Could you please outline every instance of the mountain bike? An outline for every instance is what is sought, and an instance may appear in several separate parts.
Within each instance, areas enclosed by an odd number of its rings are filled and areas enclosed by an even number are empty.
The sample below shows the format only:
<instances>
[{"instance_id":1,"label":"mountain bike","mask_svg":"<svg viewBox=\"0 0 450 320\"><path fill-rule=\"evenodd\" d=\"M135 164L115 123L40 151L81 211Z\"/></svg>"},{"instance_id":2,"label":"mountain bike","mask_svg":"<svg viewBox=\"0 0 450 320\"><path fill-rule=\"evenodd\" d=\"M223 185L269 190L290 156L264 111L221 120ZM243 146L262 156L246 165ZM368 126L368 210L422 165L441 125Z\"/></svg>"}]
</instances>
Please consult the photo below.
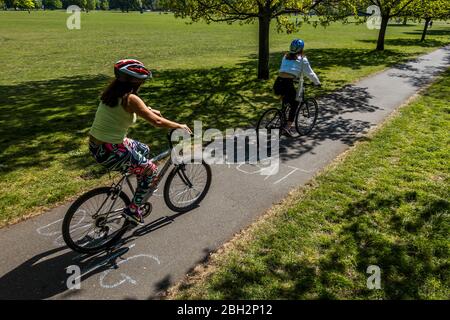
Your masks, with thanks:
<instances>
[{"instance_id":1,"label":"mountain bike","mask_svg":"<svg viewBox=\"0 0 450 320\"><path fill-rule=\"evenodd\" d=\"M135 189L130 179L131 174L122 174L121 179L109 187L100 187L87 192L78 198L69 208L65 215L62 226L63 239L69 248L80 253L96 253L116 244L131 226L135 225L121 215L124 209L131 203L130 199L123 189L126 184L134 195ZM152 211L152 206L148 201L157 189L160 182L172 166L165 183L163 194L166 205L172 210L179 213L183 213L196 208L206 195L211 183L212 175L210 166L202 160L197 162L193 160L174 162L171 156L174 148L172 141L173 129L168 135L170 148L150 160L155 163L165 160L164 164L158 171L148 192L144 197L143 216L147 217Z\"/></svg>"},{"instance_id":2,"label":"mountain bike","mask_svg":"<svg viewBox=\"0 0 450 320\"><path fill-rule=\"evenodd\" d=\"M302 81L297 79L295 82L299 84L297 92L297 98L298 104L294 122L296 131L296 133L292 133L290 136L297 137L310 134L314 127L318 118L319 108L317 101L313 98L305 98L307 84ZM279 129L281 134L286 126L291 106L282 102L282 106L281 109L275 108L271 108L265 111L260 118L257 124L257 131L264 129L270 130L271 129Z\"/></svg>"}]
</instances>

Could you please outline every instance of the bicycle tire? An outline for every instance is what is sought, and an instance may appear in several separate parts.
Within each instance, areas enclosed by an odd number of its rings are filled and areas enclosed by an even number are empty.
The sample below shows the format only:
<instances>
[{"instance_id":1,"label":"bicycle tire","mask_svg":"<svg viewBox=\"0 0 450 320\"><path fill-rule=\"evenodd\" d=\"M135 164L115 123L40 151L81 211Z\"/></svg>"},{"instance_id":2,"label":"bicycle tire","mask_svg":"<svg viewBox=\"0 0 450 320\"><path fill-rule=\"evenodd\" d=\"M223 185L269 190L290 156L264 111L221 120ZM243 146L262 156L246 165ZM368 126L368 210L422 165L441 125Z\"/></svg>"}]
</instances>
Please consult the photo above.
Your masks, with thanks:
<instances>
[{"instance_id":1,"label":"bicycle tire","mask_svg":"<svg viewBox=\"0 0 450 320\"><path fill-rule=\"evenodd\" d=\"M128 228L127 228L130 223L127 219L124 219L124 223L117 233L112 238L101 245L96 247L85 247L77 245L76 242L72 238L70 232L70 224L74 215L81 206L90 199L96 196L103 194L107 194L109 198L111 191L111 187L101 187L89 191L79 197L69 208L65 215L62 225L62 232L63 238L67 246L71 249L77 252L87 254L93 254L108 248L118 241L124 235ZM128 196L122 191L117 195L120 197L127 207L131 202Z\"/></svg>"},{"instance_id":2,"label":"bicycle tire","mask_svg":"<svg viewBox=\"0 0 450 320\"><path fill-rule=\"evenodd\" d=\"M284 123L285 119L282 113L279 109L275 108L271 108L267 110L266 110L259 119L257 125L257 129L258 133L261 129L279 129L280 130ZM274 125L269 128L266 127L268 126L264 126L263 122L266 117L271 118L273 118L269 121L275 120L277 116L279 118L278 122L280 123L275 122ZM263 125L264 127L261 127Z\"/></svg>"},{"instance_id":3,"label":"bicycle tire","mask_svg":"<svg viewBox=\"0 0 450 320\"><path fill-rule=\"evenodd\" d=\"M282 113L284 118L283 120L286 125L289 118L289 115L291 107L290 104L288 104L286 105L283 101L282 106L283 113L282 111ZM297 130L295 130L295 134L291 129L289 136L290 135L291 138L296 138L300 137L300 135ZM298 104L297 106L297 109L294 120L295 121L300 108Z\"/></svg>"},{"instance_id":4,"label":"bicycle tire","mask_svg":"<svg viewBox=\"0 0 450 320\"><path fill-rule=\"evenodd\" d=\"M319 112L319 109L317 101L313 98L310 98L303 102L298 109L296 114L295 123L295 127L297 132L302 136L307 135L311 133L317 121L318 116ZM312 117L312 121L310 125L305 129L299 124L300 114L303 118L303 116L306 111L308 118ZM311 117L312 112L311 111L313 109L314 113Z\"/></svg>"},{"instance_id":5,"label":"bicycle tire","mask_svg":"<svg viewBox=\"0 0 450 320\"><path fill-rule=\"evenodd\" d=\"M206 183L204 188L200 194L195 200L194 202L185 207L174 204L171 198L170 189L171 184L176 176L183 167L179 165L172 169L167 178L164 188L164 199L167 206L171 210L179 213L183 213L191 210L197 207L199 203L203 200L207 193L210 187L212 178L212 174L210 166L204 161L202 161L202 165L206 171Z\"/></svg>"}]
</instances>

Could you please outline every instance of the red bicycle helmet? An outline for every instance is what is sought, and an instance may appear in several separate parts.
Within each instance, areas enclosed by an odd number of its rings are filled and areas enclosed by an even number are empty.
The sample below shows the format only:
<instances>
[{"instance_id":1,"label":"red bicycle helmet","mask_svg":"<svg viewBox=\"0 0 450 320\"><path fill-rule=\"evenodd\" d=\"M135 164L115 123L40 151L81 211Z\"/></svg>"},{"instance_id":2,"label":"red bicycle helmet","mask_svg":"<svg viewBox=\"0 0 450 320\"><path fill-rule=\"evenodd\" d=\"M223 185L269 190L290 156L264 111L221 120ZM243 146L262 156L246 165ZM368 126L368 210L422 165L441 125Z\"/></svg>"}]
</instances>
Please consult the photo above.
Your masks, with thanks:
<instances>
[{"instance_id":1,"label":"red bicycle helmet","mask_svg":"<svg viewBox=\"0 0 450 320\"><path fill-rule=\"evenodd\" d=\"M114 66L114 70L116 78L120 81L131 82L142 82L152 77L151 71L146 68L143 63L137 60L131 59L123 59L116 62Z\"/></svg>"}]
</instances>

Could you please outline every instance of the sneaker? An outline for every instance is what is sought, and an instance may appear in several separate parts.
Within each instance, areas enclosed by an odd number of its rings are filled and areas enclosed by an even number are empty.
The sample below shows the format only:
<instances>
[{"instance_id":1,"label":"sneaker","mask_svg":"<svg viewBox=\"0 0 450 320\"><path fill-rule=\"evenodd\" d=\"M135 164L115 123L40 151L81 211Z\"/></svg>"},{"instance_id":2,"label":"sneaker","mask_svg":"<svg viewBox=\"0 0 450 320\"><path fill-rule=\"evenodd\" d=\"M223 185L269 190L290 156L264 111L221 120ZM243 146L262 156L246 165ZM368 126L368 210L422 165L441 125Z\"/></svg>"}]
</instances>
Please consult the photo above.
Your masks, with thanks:
<instances>
[{"instance_id":1,"label":"sneaker","mask_svg":"<svg viewBox=\"0 0 450 320\"><path fill-rule=\"evenodd\" d=\"M282 134L283 134L289 137L293 137L295 134L296 133L292 130L295 130L291 127L292 128L283 127L282 130Z\"/></svg>"},{"instance_id":2,"label":"sneaker","mask_svg":"<svg viewBox=\"0 0 450 320\"><path fill-rule=\"evenodd\" d=\"M144 225L144 221L141 210L139 208L133 209L129 207L126 207L122 213L122 216L131 222L140 225Z\"/></svg>"}]
</instances>

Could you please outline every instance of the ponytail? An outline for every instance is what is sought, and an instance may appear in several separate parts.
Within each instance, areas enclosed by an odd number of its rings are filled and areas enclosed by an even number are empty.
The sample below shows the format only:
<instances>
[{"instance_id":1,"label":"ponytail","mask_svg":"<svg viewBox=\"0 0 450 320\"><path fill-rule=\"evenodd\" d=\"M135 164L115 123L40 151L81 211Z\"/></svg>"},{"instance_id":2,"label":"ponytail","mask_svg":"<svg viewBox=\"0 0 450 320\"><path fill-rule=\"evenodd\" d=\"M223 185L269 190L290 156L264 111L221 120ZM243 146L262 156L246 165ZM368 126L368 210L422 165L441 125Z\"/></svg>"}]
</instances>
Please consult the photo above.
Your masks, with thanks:
<instances>
[{"instance_id":1,"label":"ponytail","mask_svg":"<svg viewBox=\"0 0 450 320\"><path fill-rule=\"evenodd\" d=\"M288 52L285 54L285 58L288 60L298 60L296 59L300 56L303 57L304 55L304 53L302 49L300 52L296 53Z\"/></svg>"}]
</instances>

